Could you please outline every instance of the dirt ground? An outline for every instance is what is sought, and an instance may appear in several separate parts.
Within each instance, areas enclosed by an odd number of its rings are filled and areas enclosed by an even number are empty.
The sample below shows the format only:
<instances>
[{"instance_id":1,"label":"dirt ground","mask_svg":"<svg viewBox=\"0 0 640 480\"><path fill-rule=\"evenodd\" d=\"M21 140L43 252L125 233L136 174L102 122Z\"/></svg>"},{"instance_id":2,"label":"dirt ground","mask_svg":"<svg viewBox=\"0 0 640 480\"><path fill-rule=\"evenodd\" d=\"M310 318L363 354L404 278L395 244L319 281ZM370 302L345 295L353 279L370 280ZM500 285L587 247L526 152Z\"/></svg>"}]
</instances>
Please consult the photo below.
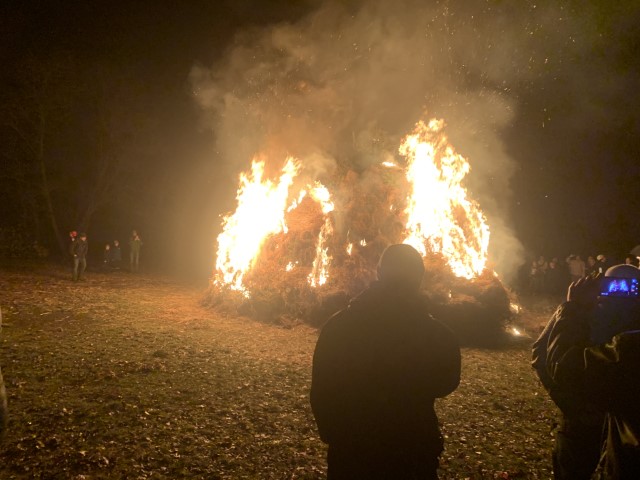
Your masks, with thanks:
<instances>
[{"instance_id":1,"label":"dirt ground","mask_svg":"<svg viewBox=\"0 0 640 480\"><path fill-rule=\"evenodd\" d=\"M311 360L318 331L303 325L288 329L261 324L246 318L228 318L199 305L204 287L187 286L157 275L89 272L84 282L72 283L66 269L41 265L17 268L0 267L0 304L5 325L0 338L0 363L7 387L10 413L8 432L0 447L0 478L85 479L307 479L324 478L326 451L317 434L308 401ZM530 339L525 337L501 350L463 349L463 381L456 392L436 404L446 440L441 479L482 479L551 478L550 454L556 411L529 367ZM531 307L522 317L521 326L533 337L552 309L549 303L529 301Z\"/></svg>"}]
</instances>

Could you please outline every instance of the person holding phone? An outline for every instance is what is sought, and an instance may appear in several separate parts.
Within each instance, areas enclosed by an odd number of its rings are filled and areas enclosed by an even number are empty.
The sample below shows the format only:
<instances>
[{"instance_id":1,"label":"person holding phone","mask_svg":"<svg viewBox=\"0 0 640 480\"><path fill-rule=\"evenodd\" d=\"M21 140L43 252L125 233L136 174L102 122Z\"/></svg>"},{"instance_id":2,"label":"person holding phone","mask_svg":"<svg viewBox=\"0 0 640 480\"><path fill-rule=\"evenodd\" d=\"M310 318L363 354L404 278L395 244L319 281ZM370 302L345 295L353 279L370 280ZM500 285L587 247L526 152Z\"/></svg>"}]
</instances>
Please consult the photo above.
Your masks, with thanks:
<instances>
[{"instance_id":1,"label":"person holding phone","mask_svg":"<svg viewBox=\"0 0 640 480\"><path fill-rule=\"evenodd\" d=\"M550 379L558 388L588 401L589 405L605 414L602 426L601 454L595 478L608 479L633 479L640 478L640 357L640 298L638 288L640 270L632 265L618 265L608 269L603 277L584 277L570 286L565 307L551 327L548 336L546 359L546 369ZM585 459L578 451L576 460Z\"/></svg>"},{"instance_id":2,"label":"person holding phone","mask_svg":"<svg viewBox=\"0 0 640 480\"><path fill-rule=\"evenodd\" d=\"M589 343L591 330L595 317L592 304L588 306L575 302L567 301L559 305L541 334L534 344L532 350L532 365L543 386L561 413L560 421L554 433L555 441L552 456L554 480L589 480L596 468L600 457L601 433L606 413L594 404L582 391L554 381L547 368L547 355L551 334L559 321L572 322L574 328L567 335L574 344Z\"/></svg>"}]
</instances>

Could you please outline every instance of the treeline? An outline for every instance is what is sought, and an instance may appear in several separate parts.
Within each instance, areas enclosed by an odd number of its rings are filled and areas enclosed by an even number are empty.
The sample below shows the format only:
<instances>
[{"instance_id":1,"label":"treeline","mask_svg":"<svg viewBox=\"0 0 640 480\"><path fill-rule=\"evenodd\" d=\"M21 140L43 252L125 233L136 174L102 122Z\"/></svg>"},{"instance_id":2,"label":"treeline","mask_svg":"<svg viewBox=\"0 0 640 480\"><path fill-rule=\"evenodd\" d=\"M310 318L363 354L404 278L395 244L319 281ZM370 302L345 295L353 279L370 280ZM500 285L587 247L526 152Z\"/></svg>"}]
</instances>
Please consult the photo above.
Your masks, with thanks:
<instances>
[{"instance_id":1,"label":"treeline","mask_svg":"<svg viewBox=\"0 0 640 480\"><path fill-rule=\"evenodd\" d=\"M53 55L26 55L0 74L0 141L3 145L0 177L0 256L13 257L65 255L68 231L153 229L149 219L159 219L159 212L166 213L175 193L175 164L184 154L185 132L194 131L193 110L188 93L154 81L133 66L103 59L76 58L72 53L59 52Z\"/></svg>"}]
</instances>

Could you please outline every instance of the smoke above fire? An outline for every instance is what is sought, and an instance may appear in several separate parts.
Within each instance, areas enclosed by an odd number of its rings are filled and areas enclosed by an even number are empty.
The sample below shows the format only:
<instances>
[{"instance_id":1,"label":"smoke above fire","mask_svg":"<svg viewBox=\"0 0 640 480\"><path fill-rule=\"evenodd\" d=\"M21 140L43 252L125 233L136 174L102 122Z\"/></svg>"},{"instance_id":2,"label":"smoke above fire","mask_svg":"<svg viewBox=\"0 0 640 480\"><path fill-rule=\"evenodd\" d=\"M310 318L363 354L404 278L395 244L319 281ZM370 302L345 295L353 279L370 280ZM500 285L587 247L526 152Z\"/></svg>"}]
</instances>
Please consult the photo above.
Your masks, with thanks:
<instances>
[{"instance_id":1,"label":"smoke above fire","mask_svg":"<svg viewBox=\"0 0 640 480\"><path fill-rule=\"evenodd\" d=\"M522 246L509 229L508 208L510 200L509 180L515 166L505 151L501 135L513 117L515 102L509 87L537 75L548 59L543 48L529 48L524 56L517 49L535 43L536 23L559 12L533 6L527 11L513 16L506 5L489 2L421 2L409 0L390 2L381 0L354 4L327 2L294 23L280 24L240 32L222 61L210 68L194 67L190 77L195 96L215 132L217 159L224 162L234 185L239 171L246 171L257 153L273 161L269 177L277 174L287 156L296 157L301 176L323 182L339 168L365 172L369 167L398 158L398 146L420 119L443 118L451 141L472 166L465 185L480 205L491 227L490 261L497 272L508 277L520 261ZM357 181L367 182L367 175L361 175Z\"/></svg>"}]
</instances>

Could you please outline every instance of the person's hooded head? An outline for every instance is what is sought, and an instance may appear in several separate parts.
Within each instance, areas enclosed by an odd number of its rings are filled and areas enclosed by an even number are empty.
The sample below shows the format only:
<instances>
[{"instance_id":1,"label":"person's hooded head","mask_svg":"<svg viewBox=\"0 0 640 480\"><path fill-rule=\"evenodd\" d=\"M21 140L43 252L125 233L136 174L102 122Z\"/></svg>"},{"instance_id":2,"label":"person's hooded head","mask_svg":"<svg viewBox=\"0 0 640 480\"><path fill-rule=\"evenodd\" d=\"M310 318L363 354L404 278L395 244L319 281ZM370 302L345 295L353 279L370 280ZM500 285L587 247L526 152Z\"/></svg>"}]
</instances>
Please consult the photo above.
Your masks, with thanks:
<instances>
[{"instance_id":1,"label":"person's hooded head","mask_svg":"<svg viewBox=\"0 0 640 480\"><path fill-rule=\"evenodd\" d=\"M419 252L412 246L405 244L395 244L386 248L381 257L377 267L377 271L378 279L381 283L389 286L400 287L417 290L420 286L425 272L423 260Z\"/></svg>"}]
</instances>

